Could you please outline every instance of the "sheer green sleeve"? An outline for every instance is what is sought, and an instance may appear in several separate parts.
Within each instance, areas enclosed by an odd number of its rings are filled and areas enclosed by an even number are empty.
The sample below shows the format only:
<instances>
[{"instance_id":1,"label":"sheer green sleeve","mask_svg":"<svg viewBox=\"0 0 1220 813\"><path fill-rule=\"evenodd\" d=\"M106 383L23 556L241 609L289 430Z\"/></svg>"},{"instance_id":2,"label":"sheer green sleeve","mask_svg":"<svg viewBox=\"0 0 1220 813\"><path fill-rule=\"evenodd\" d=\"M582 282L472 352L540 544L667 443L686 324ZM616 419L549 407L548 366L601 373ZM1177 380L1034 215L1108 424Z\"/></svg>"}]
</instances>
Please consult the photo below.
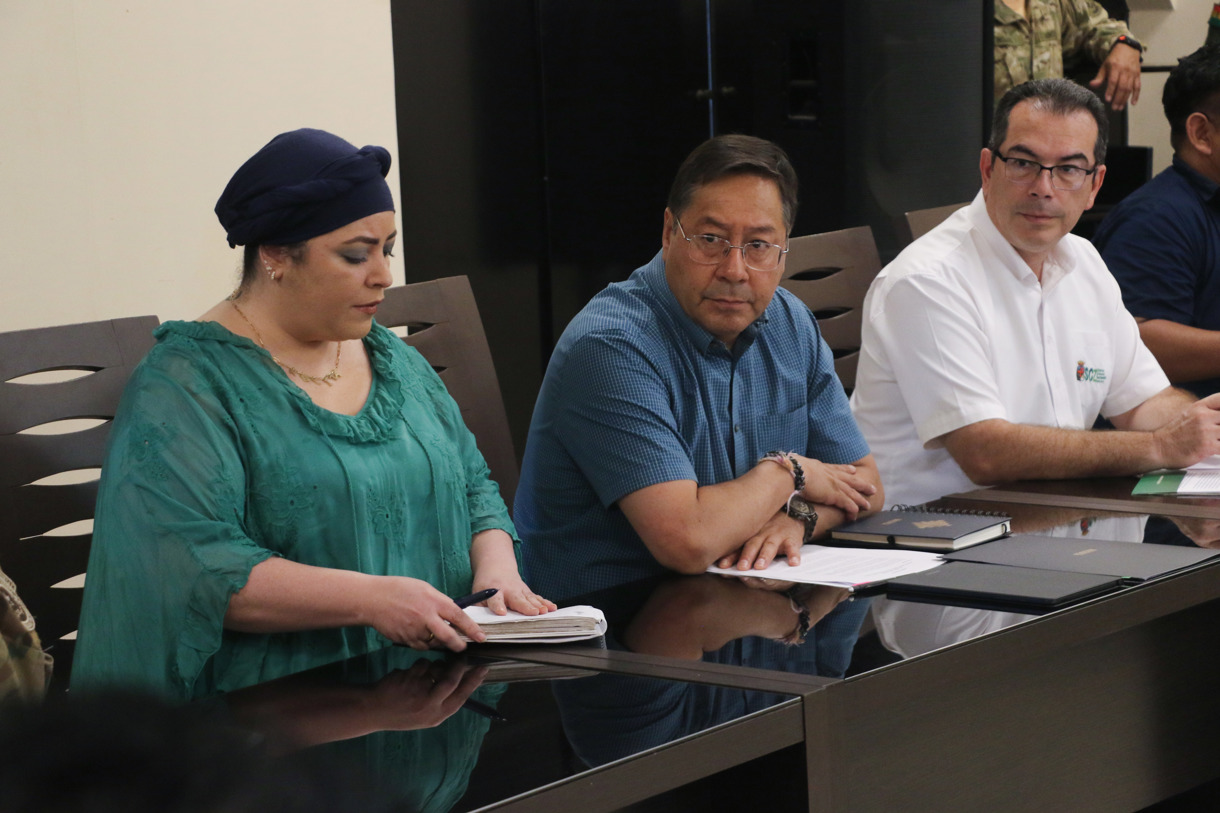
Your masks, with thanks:
<instances>
[{"instance_id":1,"label":"sheer green sleeve","mask_svg":"<svg viewBox=\"0 0 1220 813\"><path fill-rule=\"evenodd\" d=\"M114 423L100 487L79 638L72 677L73 689L118 683L136 685L189 698L207 661L221 647L224 617L230 597L244 586L252 568L272 553L252 541L244 528L246 481L241 443L223 398L230 391L223 383L208 380L215 368L196 364L182 348L156 347L130 380Z\"/></svg>"}]
</instances>

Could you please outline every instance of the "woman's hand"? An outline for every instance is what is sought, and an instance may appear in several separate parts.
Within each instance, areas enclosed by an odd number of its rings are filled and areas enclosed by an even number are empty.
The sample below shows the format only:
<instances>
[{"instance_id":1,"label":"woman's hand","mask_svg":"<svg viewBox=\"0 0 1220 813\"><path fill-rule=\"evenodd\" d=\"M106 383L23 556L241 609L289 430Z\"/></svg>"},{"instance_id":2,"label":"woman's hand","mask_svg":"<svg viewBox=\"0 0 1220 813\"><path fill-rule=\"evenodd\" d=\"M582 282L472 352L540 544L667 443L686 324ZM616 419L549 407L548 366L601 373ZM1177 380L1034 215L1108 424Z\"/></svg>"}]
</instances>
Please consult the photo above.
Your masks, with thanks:
<instances>
[{"instance_id":1,"label":"woman's hand","mask_svg":"<svg viewBox=\"0 0 1220 813\"><path fill-rule=\"evenodd\" d=\"M366 598L369 614L368 624L392 641L419 650L442 647L455 651L465 650L466 644L454 630L459 630L473 641L482 642L487 639L476 623L457 606L453 599L421 580L405 577L386 576L376 578Z\"/></svg>"},{"instance_id":2,"label":"woman's hand","mask_svg":"<svg viewBox=\"0 0 1220 813\"><path fill-rule=\"evenodd\" d=\"M472 592L493 588L498 590L497 594L483 603L497 615L504 615L509 610L528 615L537 615L556 610L556 604L534 593L521 579L517 566L512 539L504 532L493 528L474 535L471 547L471 560L474 573Z\"/></svg>"},{"instance_id":3,"label":"woman's hand","mask_svg":"<svg viewBox=\"0 0 1220 813\"><path fill-rule=\"evenodd\" d=\"M369 705L375 715L381 730L410 730L435 727L459 710L483 681L488 671L487 667L454 662L419 660L407 670L392 672L381 679L372 689Z\"/></svg>"},{"instance_id":4,"label":"woman's hand","mask_svg":"<svg viewBox=\"0 0 1220 813\"><path fill-rule=\"evenodd\" d=\"M453 659L434 660L420 656L408 669L395 669L371 685L346 683L307 672L297 674L271 684L261 684L228 694L226 700L230 713L242 727L261 732L268 736L273 750L292 751L325 743L351 739L379 731L420 729L437 726L462 708L487 675L488 668Z\"/></svg>"},{"instance_id":5,"label":"woman's hand","mask_svg":"<svg viewBox=\"0 0 1220 813\"><path fill-rule=\"evenodd\" d=\"M555 610L556 604L534 593L522 580L514 567L511 573L496 574L483 571L476 574L472 589L475 591L495 587L499 592L483 603L497 615L505 615L508 609L526 615L539 615Z\"/></svg>"},{"instance_id":6,"label":"woman's hand","mask_svg":"<svg viewBox=\"0 0 1220 813\"><path fill-rule=\"evenodd\" d=\"M422 580L400 576L384 576L301 564L273 556L254 566L244 587L230 599L225 618L226 629L261 634L362 625L372 627L392 641L419 650L442 647L461 652L466 646L455 630L480 643L486 639L476 624L458 608L454 600Z\"/></svg>"}]
</instances>

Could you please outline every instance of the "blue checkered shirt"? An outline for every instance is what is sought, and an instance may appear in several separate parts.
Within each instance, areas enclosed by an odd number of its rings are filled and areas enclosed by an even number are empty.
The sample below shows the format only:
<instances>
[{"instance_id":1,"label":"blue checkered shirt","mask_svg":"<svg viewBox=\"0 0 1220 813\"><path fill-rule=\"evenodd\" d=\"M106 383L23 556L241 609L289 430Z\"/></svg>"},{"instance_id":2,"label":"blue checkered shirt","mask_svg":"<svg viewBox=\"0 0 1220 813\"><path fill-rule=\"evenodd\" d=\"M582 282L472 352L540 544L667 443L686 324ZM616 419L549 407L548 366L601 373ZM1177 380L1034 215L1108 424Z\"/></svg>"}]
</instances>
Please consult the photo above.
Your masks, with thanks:
<instances>
[{"instance_id":1,"label":"blue checkered shirt","mask_svg":"<svg viewBox=\"0 0 1220 813\"><path fill-rule=\"evenodd\" d=\"M652 575L663 571L615 503L624 496L653 484L690 479L702 486L728 481L745 474L770 450L792 450L829 463L854 463L870 451L853 419L827 347L807 306L780 287L762 316L739 336L730 350L684 313L667 285L661 253L647 265L595 296L565 330L552 356L533 414L514 510L528 584L543 595L558 600Z\"/></svg>"}]
</instances>

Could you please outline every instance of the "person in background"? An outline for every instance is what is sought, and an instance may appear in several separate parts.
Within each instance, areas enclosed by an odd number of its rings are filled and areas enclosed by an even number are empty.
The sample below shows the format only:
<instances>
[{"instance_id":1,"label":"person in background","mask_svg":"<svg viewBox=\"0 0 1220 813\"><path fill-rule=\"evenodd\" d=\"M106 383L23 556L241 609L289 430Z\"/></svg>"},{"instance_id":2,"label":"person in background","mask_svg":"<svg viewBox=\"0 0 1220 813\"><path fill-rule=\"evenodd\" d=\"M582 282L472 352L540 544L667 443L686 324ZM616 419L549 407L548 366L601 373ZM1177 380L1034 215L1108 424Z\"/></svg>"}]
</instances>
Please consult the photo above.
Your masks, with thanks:
<instances>
[{"instance_id":1,"label":"person in background","mask_svg":"<svg viewBox=\"0 0 1220 813\"><path fill-rule=\"evenodd\" d=\"M35 628L35 619L17 593L16 584L0 569L0 681L0 708L9 703L35 703L43 698L49 686L54 663L52 656L44 651Z\"/></svg>"},{"instance_id":2,"label":"person in background","mask_svg":"<svg viewBox=\"0 0 1220 813\"><path fill-rule=\"evenodd\" d=\"M998 102L1009 89L1032 79L1063 78L1065 57L1085 56L1101 66L1089 86L1104 94L1105 101L1115 110L1123 110L1128 102L1138 103L1141 82L1140 69L1143 47L1133 36L1125 23L1112 18L1096 0L997 0L994 4L995 23L994 30L995 63L994 72L994 99Z\"/></svg>"},{"instance_id":3,"label":"person in background","mask_svg":"<svg viewBox=\"0 0 1220 813\"><path fill-rule=\"evenodd\" d=\"M914 504L997 482L1130 474L1189 465L1220 451L1220 396L1199 401L1173 388L1140 337L1135 321L1123 307L1118 286L1089 242L1070 233L1083 211L1091 207L1103 180L1108 119L1102 102L1089 90L1064 79L1041 79L1018 86L1006 93L995 113L990 141L980 154L981 190L972 203L906 248L873 281L864 301L861 353L851 407L873 450L891 501ZM1099 414L1109 418L1119 431L1091 430Z\"/></svg>"},{"instance_id":4,"label":"person in background","mask_svg":"<svg viewBox=\"0 0 1220 813\"><path fill-rule=\"evenodd\" d=\"M72 683L73 692L115 684L187 698L245 686L395 644L463 650L458 631L480 642L485 637L451 598L492 587L499 591L487 605L536 615L555 607L526 587L518 572L513 524L458 409L428 361L373 319L391 279L389 262L397 237L392 197L385 179L391 156L381 147L358 148L325 131L304 129L278 135L237 170L215 207L231 246L245 245L242 279L236 291L193 322L167 322L156 329L157 344L132 375L115 418L101 483Z\"/></svg>"},{"instance_id":5,"label":"person in background","mask_svg":"<svg viewBox=\"0 0 1220 813\"><path fill-rule=\"evenodd\" d=\"M1208 45L1183 58L1166 79L1162 99L1174 151L1173 164L1115 206L1100 225L1092 240L1122 289L1124 304L1137 320L1141 336L1171 380L1202 397L1220 390L1220 45Z\"/></svg>"}]
</instances>

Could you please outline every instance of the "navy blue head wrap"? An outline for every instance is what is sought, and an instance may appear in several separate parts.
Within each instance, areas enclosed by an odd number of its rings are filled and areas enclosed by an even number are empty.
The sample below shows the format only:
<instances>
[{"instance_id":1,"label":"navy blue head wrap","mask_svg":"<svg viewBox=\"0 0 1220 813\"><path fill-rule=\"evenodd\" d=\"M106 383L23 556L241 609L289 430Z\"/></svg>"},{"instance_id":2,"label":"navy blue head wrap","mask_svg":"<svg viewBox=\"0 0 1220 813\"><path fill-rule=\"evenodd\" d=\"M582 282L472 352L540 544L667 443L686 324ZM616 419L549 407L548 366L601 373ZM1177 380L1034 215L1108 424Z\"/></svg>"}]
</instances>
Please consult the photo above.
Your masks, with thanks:
<instances>
[{"instance_id":1,"label":"navy blue head wrap","mask_svg":"<svg viewBox=\"0 0 1220 813\"><path fill-rule=\"evenodd\" d=\"M334 135L318 129L301 129L276 136L237 170L217 202L215 210L231 247L248 244L289 245L326 233L373 214L394 210L394 203L385 178L392 162L388 151L378 146L357 147Z\"/></svg>"}]
</instances>

